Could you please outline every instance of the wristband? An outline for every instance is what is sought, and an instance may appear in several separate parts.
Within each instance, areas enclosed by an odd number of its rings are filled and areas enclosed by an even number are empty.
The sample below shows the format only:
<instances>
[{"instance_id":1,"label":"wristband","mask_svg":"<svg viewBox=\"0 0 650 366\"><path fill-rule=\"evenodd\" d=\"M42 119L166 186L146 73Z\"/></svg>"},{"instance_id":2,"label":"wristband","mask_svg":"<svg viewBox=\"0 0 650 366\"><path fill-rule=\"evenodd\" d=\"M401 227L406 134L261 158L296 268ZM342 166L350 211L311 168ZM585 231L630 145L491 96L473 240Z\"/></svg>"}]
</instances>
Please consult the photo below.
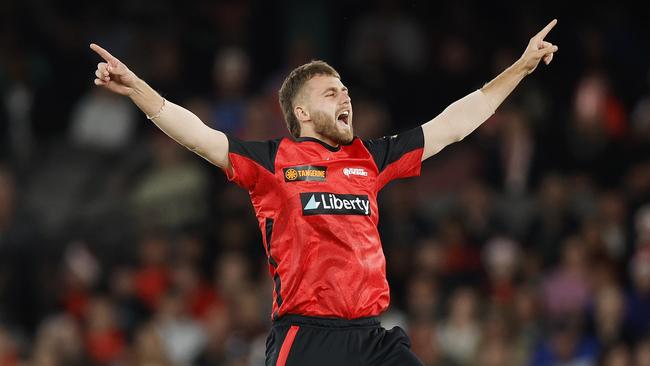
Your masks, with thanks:
<instances>
[{"instance_id":1,"label":"wristband","mask_svg":"<svg viewBox=\"0 0 650 366\"><path fill-rule=\"evenodd\" d=\"M160 116L162 112L165 107L166 103L166 100L163 96L162 101L163 101L162 105L157 113L153 116L146 115L147 119L152 120L156 118L160 117Z\"/></svg>"}]
</instances>

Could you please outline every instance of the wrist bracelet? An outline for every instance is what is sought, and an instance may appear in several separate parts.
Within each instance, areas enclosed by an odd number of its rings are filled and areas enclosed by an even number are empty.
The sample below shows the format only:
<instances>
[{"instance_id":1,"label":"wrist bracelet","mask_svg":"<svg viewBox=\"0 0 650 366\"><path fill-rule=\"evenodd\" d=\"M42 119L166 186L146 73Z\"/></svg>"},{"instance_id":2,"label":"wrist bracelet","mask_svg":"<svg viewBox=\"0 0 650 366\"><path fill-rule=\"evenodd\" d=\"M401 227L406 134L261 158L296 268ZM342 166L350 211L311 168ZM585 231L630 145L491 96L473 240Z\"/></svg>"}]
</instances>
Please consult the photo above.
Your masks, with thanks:
<instances>
[{"instance_id":1,"label":"wrist bracelet","mask_svg":"<svg viewBox=\"0 0 650 366\"><path fill-rule=\"evenodd\" d=\"M159 117L161 114L166 104L166 100L163 96L162 101L162 105L157 113L153 116L146 115L146 118L150 120L152 120Z\"/></svg>"}]
</instances>

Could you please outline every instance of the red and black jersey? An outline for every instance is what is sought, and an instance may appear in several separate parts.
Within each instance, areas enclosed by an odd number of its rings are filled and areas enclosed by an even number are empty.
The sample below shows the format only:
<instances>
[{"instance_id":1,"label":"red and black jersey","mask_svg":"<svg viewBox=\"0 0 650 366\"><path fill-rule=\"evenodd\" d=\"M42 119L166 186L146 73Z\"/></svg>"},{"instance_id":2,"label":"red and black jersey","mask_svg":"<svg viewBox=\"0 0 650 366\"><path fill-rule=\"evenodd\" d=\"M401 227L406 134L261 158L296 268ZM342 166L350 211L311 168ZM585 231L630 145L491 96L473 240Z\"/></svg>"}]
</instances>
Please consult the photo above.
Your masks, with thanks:
<instances>
[{"instance_id":1,"label":"red and black jersey","mask_svg":"<svg viewBox=\"0 0 650 366\"><path fill-rule=\"evenodd\" d=\"M232 169L226 172L229 179L248 190L261 229L271 275L274 281L273 319L286 314L351 319L379 315L389 306L389 289L385 272L385 260L377 228L378 220L377 193L391 180L419 175L424 143L423 130L419 127L398 135L371 140L354 139L350 144L333 147L315 138L281 139L258 142L244 142L229 135L229 156Z\"/></svg>"}]
</instances>

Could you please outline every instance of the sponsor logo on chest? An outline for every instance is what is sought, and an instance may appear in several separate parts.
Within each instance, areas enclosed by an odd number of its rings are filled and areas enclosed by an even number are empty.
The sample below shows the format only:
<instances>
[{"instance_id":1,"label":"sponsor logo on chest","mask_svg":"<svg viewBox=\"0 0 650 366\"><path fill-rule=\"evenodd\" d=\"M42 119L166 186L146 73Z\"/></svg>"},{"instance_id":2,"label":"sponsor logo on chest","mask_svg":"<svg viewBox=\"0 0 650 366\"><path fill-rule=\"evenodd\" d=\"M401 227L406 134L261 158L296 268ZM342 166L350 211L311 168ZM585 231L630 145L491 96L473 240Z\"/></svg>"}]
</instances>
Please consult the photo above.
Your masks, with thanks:
<instances>
[{"instance_id":1,"label":"sponsor logo on chest","mask_svg":"<svg viewBox=\"0 0 650 366\"><path fill-rule=\"evenodd\" d=\"M370 216L370 202L367 195L340 194L325 192L309 192L300 194L303 216L324 214L333 215L355 215Z\"/></svg>"},{"instance_id":2,"label":"sponsor logo on chest","mask_svg":"<svg viewBox=\"0 0 650 366\"><path fill-rule=\"evenodd\" d=\"M284 168L283 170L285 182L306 181L325 181L326 177L327 167L321 166L315 166L305 165L303 166L297 166Z\"/></svg>"},{"instance_id":3,"label":"sponsor logo on chest","mask_svg":"<svg viewBox=\"0 0 650 366\"><path fill-rule=\"evenodd\" d=\"M368 176L368 172L366 171L362 168L344 168L343 170L343 174L347 177L349 178L351 175L358 176Z\"/></svg>"}]
</instances>

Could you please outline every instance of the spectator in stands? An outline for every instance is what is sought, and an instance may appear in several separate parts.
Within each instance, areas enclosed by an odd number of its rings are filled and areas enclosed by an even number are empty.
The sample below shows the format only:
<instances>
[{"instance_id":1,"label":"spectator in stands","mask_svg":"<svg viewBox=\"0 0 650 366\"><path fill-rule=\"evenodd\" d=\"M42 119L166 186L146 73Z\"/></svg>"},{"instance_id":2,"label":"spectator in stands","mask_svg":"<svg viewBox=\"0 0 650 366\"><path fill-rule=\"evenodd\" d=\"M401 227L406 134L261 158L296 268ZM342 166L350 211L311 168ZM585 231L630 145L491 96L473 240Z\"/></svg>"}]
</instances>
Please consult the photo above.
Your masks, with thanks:
<instances>
[{"instance_id":1,"label":"spectator in stands","mask_svg":"<svg viewBox=\"0 0 650 366\"><path fill-rule=\"evenodd\" d=\"M626 326L630 331L635 340L649 335L650 329L650 251L647 247L639 249L633 258L630 267L632 283L632 287L628 295L626 307Z\"/></svg>"},{"instance_id":2,"label":"spectator in stands","mask_svg":"<svg viewBox=\"0 0 650 366\"><path fill-rule=\"evenodd\" d=\"M472 289L467 287L461 287L453 292L448 304L447 315L446 319L440 324L437 331L442 351L445 356L454 362L460 365L471 365L476 355L481 338L481 327L478 316L478 301L476 292Z\"/></svg>"},{"instance_id":3,"label":"spectator in stands","mask_svg":"<svg viewBox=\"0 0 650 366\"><path fill-rule=\"evenodd\" d=\"M176 230L201 223L206 219L207 176L200 166L194 161L188 161L186 152L173 141L160 132L154 132L150 139L153 164L145 171L134 185L131 195L131 201L134 215L139 226L147 228L153 227Z\"/></svg>"}]
</instances>

